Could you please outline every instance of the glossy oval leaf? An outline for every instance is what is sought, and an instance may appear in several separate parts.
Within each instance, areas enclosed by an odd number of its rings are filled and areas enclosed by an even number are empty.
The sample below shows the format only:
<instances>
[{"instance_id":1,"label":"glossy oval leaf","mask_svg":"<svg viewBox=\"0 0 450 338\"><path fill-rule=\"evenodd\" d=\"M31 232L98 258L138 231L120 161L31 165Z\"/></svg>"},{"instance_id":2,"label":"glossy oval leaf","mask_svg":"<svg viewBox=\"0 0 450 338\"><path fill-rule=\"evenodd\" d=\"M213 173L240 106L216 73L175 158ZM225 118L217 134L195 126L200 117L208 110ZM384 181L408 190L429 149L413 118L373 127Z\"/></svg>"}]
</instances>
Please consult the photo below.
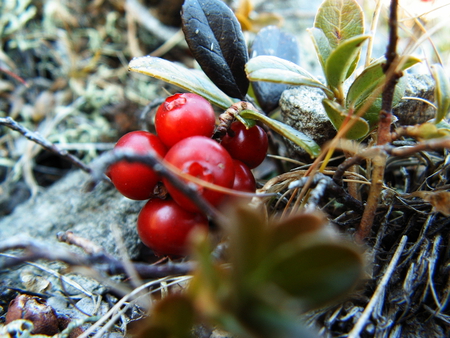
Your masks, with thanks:
<instances>
[{"instance_id":1,"label":"glossy oval leaf","mask_svg":"<svg viewBox=\"0 0 450 338\"><path fill-rule=\"evenodd\" d=\"M385 61L384 57L373 62L358 76L356 78L350 87L346 97L346 107L354 107L358 105L381 86L383 86L385 81L385 77L382 66ZM405 70L422 61L421 60L412 56L406 56L406 60L400 70Z\"/></svg>"},{"instance_id":2,"label":"glossy oval leaf","mask_svg":"<svg viewBox=\"0 0 450 338\"><path fill-rule=\"evenodd\" d=\"M314 27L322 30L328 41L330 46L333 50L339 46L342 42L364 33L364 17L362 9L356 0L325 0L319 8L315 18Z\"/></svg>"},{"instance_id":3,"label":"glossy oval leaf","mask_svg":"<svg viewBox=\"0 0 450 338\"><path fill-rule=\"evenodd\" d=\"M344 121L348 118L347 114L338 103L327 99L324 99L322 102L326 112L330 120L334 127L338 130L340 129ZM369 127L369 123L363 119L354 115L353 114L350 118L354 124L353 125L346 134L345 137L349 139L359 139L367 135L370 129Z\"/></svg>"},{"instance_id":4,"label":"glossy oval leaf","mask_svg":"<svg viewBox=\"0 0 450 338\"><path fill-rule=\"evenodd\" d=\"M183 5L181 14L183 31L190 50L204 72L218 87L228 95L235 98L244 99L247 93L249 82L245 73L244 67L248 59L248 55L247 46L239 23L233 12L223 1L217 0L186 0Z\"/></svg>"},{"instance_id":5,"label":"glossy oval leaf","mask_svg":"<svg viewBox=\"0 0 450 338\"><path fill-rule=\"evenodd\" d=\"M343 42L335 49L332 52L327 59L325 67L325 75L328 85L333 88L339 88L343 83L351 74L356 67L363 44L370 36L366 35L361 35L349 39Z\"/></svg>"},{"instance_id":6,"label":"glossy oval leaf","mask_svg":"<svg viewBox=\"0 0 450 338\"><path fill-rule=\"evenodd\" d=\"M218 88L201 72L186 68L185 67L167 60L155 57L147 56L134 58L129 62L129 70L131 71L140 73L159 79L184 89L188 91L202 96L214 104L224 109L228 108L235 102Z\"/></svg>"},{"instance_id":7,"label":"glossy oval leaf","mask_svg":"<svg viewBox=\"0 0 450 338\"><path fill-rule=\"evenodd\" d=\"M333 93L323 84L302 68L294 63L275 56L270 56L264 55L262 56L258 56L250 59L245 68L250 81L265 81L299 86L304 85L322 89L329 98L333 97Z\"/></svg>"},{"instance_id":8,"label":"glossy oval leaf","mask_svg":"<svg viewBox=\"0 0 450 338\"><path fill-rule=\"evenodd\" d=\"M240 111L240 115L245 118L255 119L261 121L277 133L291 141L298 146L303 149L313 158L317 157L320 153L321 150L319 145L307 135L279 121L272 119L261 113L249 110L245 110L241 112Z\"/></svg>"},{"instance_id":9,"label":"glossy oval leaf","mask_svg":"<svg viewBox=\"0 0 450 338\"><path fill-rule=\"evenodd\" d=\"M308 30L315 48L320 63L324 72L325 72L325 67L326 61L331 53L332 49L328 40L322 29L314 27L310 29L308 29Z\"/></svg>"},{"instance_id":10,"label":"glossy oval leaf","mask_svg":"<svg viewBox=\"0 0 450 338\"><path fill-rule=\"evenodd\" d=\"M300 55L297 39L293 35L283 31L275 26L268 26L259 31L254 40L250 52L250 57L252 58L261 55L270 55L279 57L297 64L299 63ZM268 113L278 107L280 98L287 85L278 83L262 82L253 82L252 84L255 95L260 106L264 112Z\"/></svg>"},{"instance_id":11,"label":"glossy oval leaf","mask_svg":"<svg viewBox=\"0 0 450 338\"><path fill-rule=\"evenodd\" d=\"M308 309L323 305L348 292L355 286L363 271L363 262L360 253L350 245L342 242L336 242L324 239L320 239L310 236L310 238L302 239L287 244L274 251L272 255L273 265L268 278L289 295L299 298Z\"/></svg>"},{"instance_id":12,"label":"glossy oval leaf","mask_svg":"<svg viewBox=\"0 0 450 338\"><path fill-rule=\"evenodd\" d=\"M437 112L436 114L435 123L438 123L444 119L447 115L449 111L450 105L450 84L444 69L441 64L435 64L431 66L431 71L436 83L435 94L435 98L437 106Z\"/></svg>"}]
</instances>

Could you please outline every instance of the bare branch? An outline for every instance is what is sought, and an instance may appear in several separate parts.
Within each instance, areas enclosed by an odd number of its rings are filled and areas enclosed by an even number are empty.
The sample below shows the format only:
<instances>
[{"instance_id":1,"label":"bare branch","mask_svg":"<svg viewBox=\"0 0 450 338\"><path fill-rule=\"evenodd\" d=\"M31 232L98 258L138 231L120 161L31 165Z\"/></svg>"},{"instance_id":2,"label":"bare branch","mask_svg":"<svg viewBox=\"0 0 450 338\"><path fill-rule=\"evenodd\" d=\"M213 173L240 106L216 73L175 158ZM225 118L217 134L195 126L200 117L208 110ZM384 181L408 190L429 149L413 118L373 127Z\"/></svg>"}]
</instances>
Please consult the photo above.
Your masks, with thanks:
<instances>
[{"instance_id":1,"label":"bare branch","mask_svg":"<svg viewBox=\"0 0 450 338\"><path fill-rule=\"evenodd\" d=\"M42 259L50 261L59 261L72 266L86 266L109 275L126 274L124 263L102 251L85 255L81 255L56 245L51 246L27 237L17 236L6 240L0 243L0 252L16 249L23 249L26 253L19 257L6 259L0 265L0 269L5 269L20 265L27 262L36 261ZM188 274L194 269L195 265L191 262L174 263L170 261L168 263L159 265L154 265L143 263L134 263L133 266L141 278L145 279ZM68 239L78 244L83 243L88 243L89 241L73 235L68 234L64 235L60 234L58 237Z\"/></svg>"},{"instance_id":2,"label":"bare branch","mask_svg":"<svg viewBox=\"0 0 450 338\"><path fill-rule=\"evenodd\" d=\"M203 212L208 216L217 221L223 218L221 214L205 200L199 195L195 184L191 183L187 183L167 168L162 159L155 152L149 152L145 155L137 153L128 149L117 149L103 154L92 163L91 166L92 181L90 185L92 189L102 178L103 174L109 166L119 161L138 162L149 166L161 176L169 180L174 187L185 195Z\"/></svg>"},{"instance_id":3,"label":"bare branch","mask_svg":"<svg viewBox=\"0 0 450 338\"><path fill-rule=\"evenodd\" d=\"M67 160L77 167L88 173L91 173L91 169L81 161L81 160L67 152L67 151L59 148L44 138L40 134L31 131L18 123L10 117L0 118L0 125L4 125L10 129L18 132L24 136L28 139L38 144L47 150L58 155L63 158Z\"/></svg>"}]
</instances>

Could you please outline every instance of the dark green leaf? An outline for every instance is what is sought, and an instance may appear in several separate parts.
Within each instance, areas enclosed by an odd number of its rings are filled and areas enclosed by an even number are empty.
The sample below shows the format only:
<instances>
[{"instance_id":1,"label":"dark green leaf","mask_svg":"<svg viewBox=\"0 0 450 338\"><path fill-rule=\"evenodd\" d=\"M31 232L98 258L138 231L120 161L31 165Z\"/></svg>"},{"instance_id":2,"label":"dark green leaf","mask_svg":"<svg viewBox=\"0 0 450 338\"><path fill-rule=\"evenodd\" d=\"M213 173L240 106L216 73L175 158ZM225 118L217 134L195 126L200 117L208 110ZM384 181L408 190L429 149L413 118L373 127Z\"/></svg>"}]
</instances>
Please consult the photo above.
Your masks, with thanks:
<instances>
[{"instance_id":1,"label":"dark green leaf","mask_svg":"<svg viewBox=\"0 0 450 338\"><path fill-rule=\"evenodd\" d=\"M334 127L338 130L340 129L344 121L347 117L347 112L343 110L341 106L335 102L327 99L324 99L322 102L326 112L328 116ZM345 137L349 139L359 139L365 136L370 131L368 122L361 118L353 115L349 119L356 120L353 125L346 134Z\"/></svg>"},{"instance_id":2,"label":"dark green leaf","mask_svg":"<svg viewBox=\"0 0 450 338\"><path fill-rule=\"evenodd\" d=\"M258 120L262 122L279 134L283 136L305 150L312 157L317 157L320 153L321 150L318 144L308 136L301 132L279 121L270 118L260 113L252 111L242 111L240 114L245 118L249 118Z\"/></svg>"},{"instance_id":3,"label":"dark green leaf","mask_svg":"<svg viewBox=\"0 0 450 338\"><path fill-rule=\"evenodd\" d=\"M431 66L431 70L434 78L436 82L435 94L435 98L437 106L437 111L436 116L435 123L438 123L444 119L447 115L449 111L450 105L450 83L445 71L441 64L435 64Z\"/></svg>"},{"instance_id":4,"label":"dark green leaf","mask_svg":"<svg viewBox=\"0 0 450 338\"><path fill-rule=\"evenodd\" d=\"M188 69L175 63L156 57L146 56L132 59L129 64L129 70L147 75L167 82L182 88L190 92L195 93L205 98L216 105L224 109L229 108L234 102L231 98L226 95L209 80L202 72Z\"/></svg>"},{"instance_id":5,"label":"dark green leaf","mask_svg":"<svg viewBox=\"0 0 450 338\"><path fill-rule=\"evenodd\" d=\"M341 44L342 42L364 33L364 16L361 8L356 0L325 0L321 5L315 17L314 27L322 30L328 41L330 46L333 50Z\"/></svg>"},{"instance_id":6,"label":"dark green leaf","mask_svg":"<svg viewBox=\"0 0 450 338\"><path fill-rule=\"evenodd\" d=\"M327 59L325 67L325 76L330 87L338 89L353 71L359 59L359 55L364 41L370 37L367 35L363 35L354 37L342 42L339 46L334 49Z\"/></svg>"},{"instance_id":7,"label":"dark green leaf","mask_svg":"<svg viewBox=\"0 0 450 338\"><path fill-rule=\"evenodd\" d=\"M327 238L312 235L307 238L303 236L296 240L286 244L273 252L272 259L274 264L269 277L273 282L290 295L299 298L309 308L322 305L344 294L352 289L362 273L363 267L362 256L350 245L343 242L334 242Z\"/></svg>"},{"instance_id":8,"label":"dark green leaf","mask_svg":"<svg viewBox=\"0 0 450 338\"><path fill-rule=\"evenodd\" d=\"M277 26L268 26L259 31L253 42L250 54L251 58L261 55L267 55L276 56L294 63L299 64L299 51L297 39L292 35L282 31ZM261 108L267 113L275 109L278 105L282 93L287 87L288 85L264 82L254 82L252 85L256 97Z\"/></svg>"},{"instance_id":9,"label":"dark green leaf","mask_svg":"<svg viewBox=\"0 0 450 338\"><path fill-rule=\"evenodd\" d=\"M235 98L244 99L247 93L249 82L246 76L244 69L245 64L248 60L248 53L246 43L239 24L233 12L223 1L217 0L186 0L182 7L182 28L189 47L193 55L207 76L224 92L228 95Z\"/></svg>"},{"instance_id":10,"label":"dark green leaf","mask_svg":"<svg viewBox=\"0 0 450 338\"><path fill-rule=\"evenodd\" d=\"M265 55L252 58L245 66L248 77L251 81L264 81L288 84L291 85L305 85L322 89L328 97L333 97L333 93L323 84L317 80L305 70L292 62L280 58L275 56L270 56Z\"/></svg>"}]
</instances>

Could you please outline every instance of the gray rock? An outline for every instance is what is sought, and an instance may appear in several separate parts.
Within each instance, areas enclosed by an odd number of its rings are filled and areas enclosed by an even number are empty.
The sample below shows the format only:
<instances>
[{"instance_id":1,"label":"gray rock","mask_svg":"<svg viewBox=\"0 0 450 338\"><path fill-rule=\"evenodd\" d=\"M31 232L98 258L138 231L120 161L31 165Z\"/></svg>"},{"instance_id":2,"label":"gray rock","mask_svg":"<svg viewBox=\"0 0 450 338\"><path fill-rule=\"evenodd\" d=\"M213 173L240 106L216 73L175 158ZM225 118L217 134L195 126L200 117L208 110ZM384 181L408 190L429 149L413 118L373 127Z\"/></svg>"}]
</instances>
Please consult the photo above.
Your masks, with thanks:
<instances>
[{"instance_id":1,"label":"gray rock","mask_svg":"<svg viewBox=\"0 0 450 338\"><path fill-rule=\"evenodd\" d=\"M397 116L399 125L413 125L423 123L435 117L436 111L433 107L425 102L412 99L404 99L393 109L393 113ZM431 75L421 74L411 75L407 76L407 86L405 92L404 97L417 97L432 102L434 101L435 82Z\"/></svg>"},{"instance_id":2,"label":"gray rock","mask_svg":"<svg viewBox=\"0 0 450 338\"><path fill-rule=\"evenodd\" d=\"M296 129L304 133L315 141L320 145L331 139L336 135L336 131L329 119L321 102L325 97L322 90L309 87L303 86L289 89L283 92L280 101L281 112L284 122ZM309 157L305 151L291 142L287 141L287 146L289 154L296 158Z\"/></svg>"},{"instance_id":3,"label":"gray rock","mask_svg":"<svg viewBox=\"0 0 450 338\"><path fill-rule=\"evenodd\" d=\"M70 230L75 234L91 241L100 246L109 254L119 257L119 251L111 228L115 227L119 229L126 247L131 258L135 258L139 252L140 241L138 237L135 224L139 212L144 202L127 199L119 194L111 184L101 183L91 192L86 192L85 188L90 176L80 171L75 171L66 176L49 188L40 193L35 197L16 207L13 213L0 219L0 240L17 235L28 236L45 243L50 246L55 245L64 245L56 240L57 232Z\"/></svg>"},{"instance_id":4,"label":"gray rock","mask_svg":"<svg viewBox=\"0 0 450 338\"><path fill-rule=\"evenodd\" d=\"M322 105L322 99L326 97L320 89L303 86L289 89L283 92L280 101L281 112L284 122L309 136L321 146L336 135L336 131L330 121ZM398 117L398 124L407 125L422 123L435 117L435 109L425 102L413 99L404 99L393 109L393 113ZM415 97L427 100L431 102L434 100L434 94L435 84L433 79L430 75L417 74L415 75L407 75L407 86L404 97ZM308 156L306 152L291 142L287 140L287 146L290 157L304 159Z\"/></svg>"}]
</instances>

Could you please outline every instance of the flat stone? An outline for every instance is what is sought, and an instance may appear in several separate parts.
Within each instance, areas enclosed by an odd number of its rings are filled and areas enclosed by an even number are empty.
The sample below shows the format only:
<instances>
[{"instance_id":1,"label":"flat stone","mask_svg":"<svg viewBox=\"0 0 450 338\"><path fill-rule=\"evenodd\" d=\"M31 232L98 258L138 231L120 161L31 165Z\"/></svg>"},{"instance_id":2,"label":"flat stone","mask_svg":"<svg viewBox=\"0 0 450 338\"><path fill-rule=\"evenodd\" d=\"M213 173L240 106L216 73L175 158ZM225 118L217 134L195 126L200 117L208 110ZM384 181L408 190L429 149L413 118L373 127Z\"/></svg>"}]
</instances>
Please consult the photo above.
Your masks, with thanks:
<instances>
[{"instance_id":1,"label":"flat stone","mask_svg":"<svg viewBox=\"0 0 450 338\"><path fill-rule=\"evenodd\" d=\"M0 221L0 239L3 240L12 236L21 235L30 237L46 244L50 247L54 245L67 245L57 241L56 236L57 232L70 230L75 234L91 241L101 247L106 252L120 258L117 242L111 230L114 227L118 229L122 235L122 239L130 257L134 258L138 256L141 243L137 235L136 222L139 212L145 202L131 200L120 195L112 185L107 183L101 183L91 192L87 192L85 188L90 176L82 171L77 170L67 175L53 185L32 198L16 207L10 215L3 217ZM71 249L76 249L72 245Z\"/></svg>"}]
</instances>

